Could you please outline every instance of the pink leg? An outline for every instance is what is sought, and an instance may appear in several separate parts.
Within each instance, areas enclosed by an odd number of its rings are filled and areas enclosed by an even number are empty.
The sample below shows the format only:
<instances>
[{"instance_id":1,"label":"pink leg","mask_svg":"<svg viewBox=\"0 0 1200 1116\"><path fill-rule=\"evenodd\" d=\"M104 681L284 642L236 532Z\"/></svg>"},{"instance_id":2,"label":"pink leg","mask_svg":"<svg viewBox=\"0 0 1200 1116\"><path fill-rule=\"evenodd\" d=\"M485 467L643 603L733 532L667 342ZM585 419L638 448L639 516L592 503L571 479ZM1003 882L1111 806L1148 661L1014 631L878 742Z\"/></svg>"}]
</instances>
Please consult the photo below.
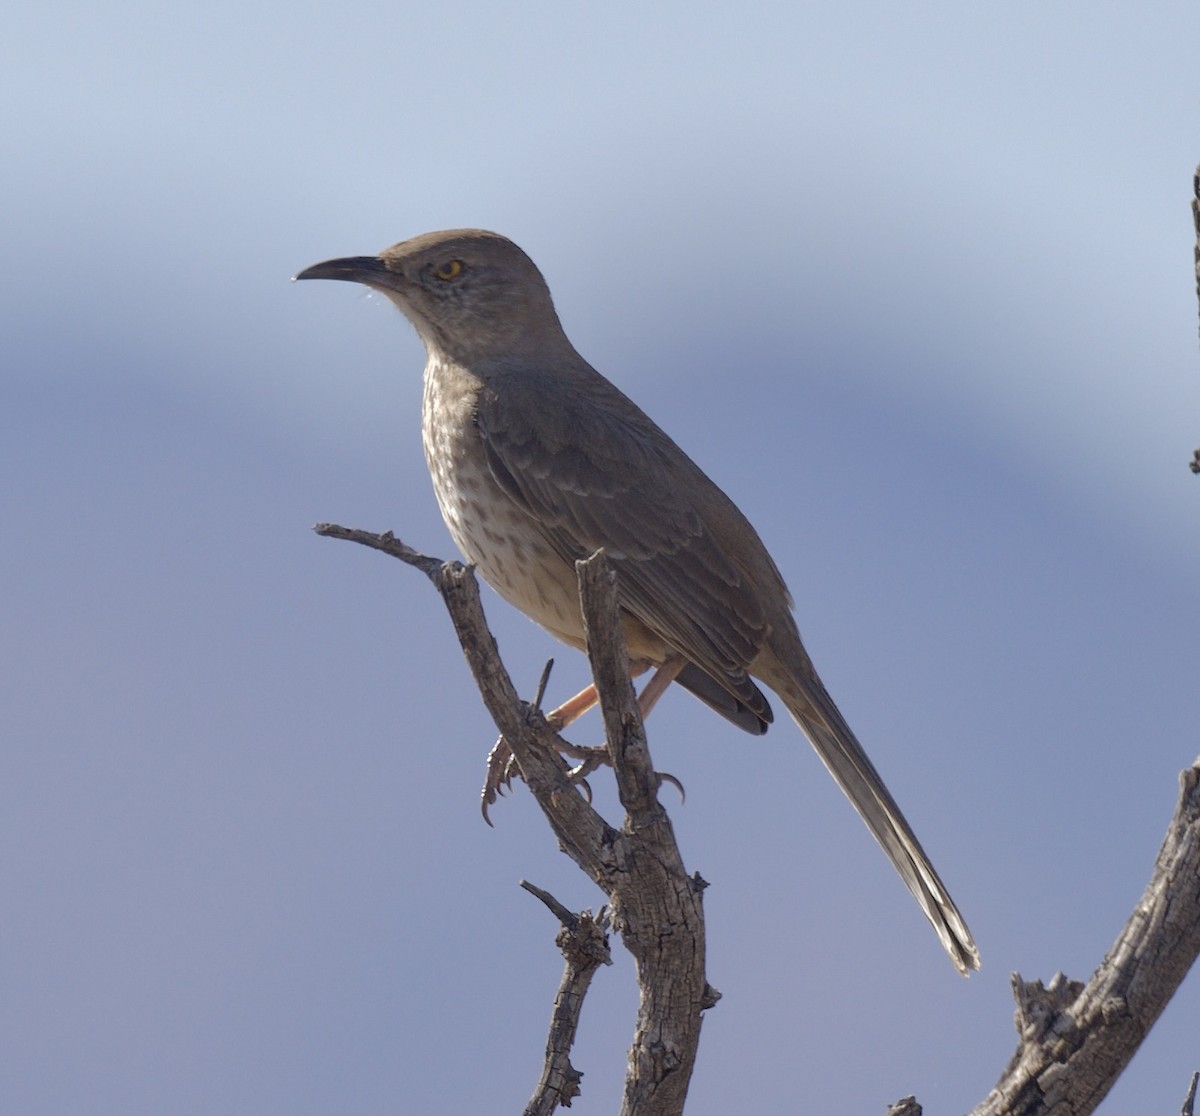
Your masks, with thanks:
<instances>
[{"instance_id":1,"label":"pink leg","mask_svg":"<svg viewBox=\"0 0 1200 1116\"><path fill-rule=\"evenodd\" d=\"M557 731L568 726L595 706L598 702L598 697L594 683L590 685L546 715L547 722ZM649 669L650 664L644 662L636 661L630 664L631 675L636 678ZM659 674L665 668L660 668L646 688L653 686ZM682 667L682 662L662 688L671 681ZM661 695L661 688L651 702L651 706ZM644 716L649 709L643 709Z\"/></svg>"},{"instance_id":2,"label":"pink leg","mask_svg":"<svg viewBox=\"0 0 1200 1116\"><path fill-rule=\"evenodd\" d=\"M648 716L655 705L678 675L685 665L685 660L676 656L669 659L657 669L650 680L643 689L638 699L639 708L644 719Z\"/></svg>"}]
</instances>

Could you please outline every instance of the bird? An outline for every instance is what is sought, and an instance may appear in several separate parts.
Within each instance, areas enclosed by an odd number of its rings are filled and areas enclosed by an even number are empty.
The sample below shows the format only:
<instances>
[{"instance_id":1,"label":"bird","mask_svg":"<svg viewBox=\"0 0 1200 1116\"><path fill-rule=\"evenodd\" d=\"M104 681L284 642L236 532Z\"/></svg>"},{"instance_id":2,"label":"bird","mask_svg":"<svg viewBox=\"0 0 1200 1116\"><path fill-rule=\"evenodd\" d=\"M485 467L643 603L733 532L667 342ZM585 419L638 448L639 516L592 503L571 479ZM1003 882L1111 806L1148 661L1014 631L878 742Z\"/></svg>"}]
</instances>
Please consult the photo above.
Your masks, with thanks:
<instances>
[{"instance_id":1,"label":"bird","mask_svg":"<svg viewBox=\"0 0 1200 1116\"><path fill-rule=\"evenodd\" d=\"M979 967L979 952L965 921L887 787L818 676L800 636L786 582L758 534L739 508L648 415L577 352L562 327L546 281L532 259L509 238L483 229L458 229L416 235L372 256L336 257L297 273L296 280L327 279L361 283L386 296L410 320L426 349L422 409L422 443L439 508L456 545L498 594L565 644L585 647L575 563L603 547L616 573L623 632L632 664L656 667L747 733L763 734L774 717L759 682L777 694L874 836L933 926L955 967L965 975Z\"/></svg>"}]
</instances>

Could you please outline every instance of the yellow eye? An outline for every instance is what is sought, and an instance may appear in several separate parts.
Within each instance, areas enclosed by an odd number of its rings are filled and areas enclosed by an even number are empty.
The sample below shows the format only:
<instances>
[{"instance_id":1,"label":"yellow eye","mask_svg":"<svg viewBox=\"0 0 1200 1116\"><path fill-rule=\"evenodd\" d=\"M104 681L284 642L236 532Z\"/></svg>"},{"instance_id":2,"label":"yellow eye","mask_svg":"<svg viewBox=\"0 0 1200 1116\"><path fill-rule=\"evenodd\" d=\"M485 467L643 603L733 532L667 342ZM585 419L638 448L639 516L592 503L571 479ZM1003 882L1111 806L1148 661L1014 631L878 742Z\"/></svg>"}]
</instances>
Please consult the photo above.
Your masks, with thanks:
<instances>
[{"instance_id":1,"label":"yellow eye","mask_svg":"<svg viewBox=\"0 0 1200 1116\"><path fill-rule=\"evenodd\" d=\"M433 273L436 278L445 281L450 281L457 278L464 271L464 266L462 261L457 259L453 259L435 268Z\"/></svg>"}]
</instances>

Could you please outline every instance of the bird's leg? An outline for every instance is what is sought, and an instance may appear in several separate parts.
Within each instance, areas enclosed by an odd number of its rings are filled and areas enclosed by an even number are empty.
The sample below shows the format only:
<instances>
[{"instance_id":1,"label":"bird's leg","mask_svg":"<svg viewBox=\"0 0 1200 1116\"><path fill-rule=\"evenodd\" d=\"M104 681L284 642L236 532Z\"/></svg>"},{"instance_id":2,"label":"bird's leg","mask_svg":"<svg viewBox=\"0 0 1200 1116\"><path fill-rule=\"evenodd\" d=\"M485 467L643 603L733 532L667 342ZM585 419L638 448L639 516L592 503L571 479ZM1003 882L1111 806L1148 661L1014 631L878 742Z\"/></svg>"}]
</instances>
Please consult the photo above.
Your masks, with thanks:
<instances>
[{"instance_id":1,"label":"bird's leg","mask_svg":"<svg viewBox=\"0 0 1200 1116\"><path fill-rule=\"evenodd\" d=\"M643 718L647 718L653 708L686 664L683 658L674 655L659 666L638 697L638 705ZM547 715L547 722L557 731L573 722L597 704L598 698L595 685L591 684ZM648 669L650 664L643 661L635 661L630 664L631 677L638 677ZM575 754L565 748L566 754Z\"/></svg>"},{"instance_id":2,"label":"bird's leg","mask_svg":"<svg viewBox=\"0 0 1200 1116\"><path fill-rule=\"evenodd\" d=\"M685 665L685 660L677 656L673 656L659 666L638 697L638 704L641 715L645 719ZM585 748L573 745L561 749L563 753L581 761L568 775L574 781L583 781L589 773L604 764L611 764L611 759L607 745ZM565 704L572 706L586 696L590 696L589 708L599 700L593 685ZM631 676L635 677L645 672L650 664L640 661L631 663ZM678 787L682 796L684 792L681 784L672 776L664 774L660 777ZM565 707L560 706L556 713Z\"/></svg>"},{"instance_id":3,"label":"bird's leg","mask_svg":"<svg viewBox=\"0 0 1200 1116\"><path fill-rule=\"evenodd\" d=\"M589 711L598 703L599 698L594 682L546 715L547 721L552 729L559 732ZM644 673L651 666L648 662L635 660L630 662L630 675L635 678ZM654 684L653 677L647 688Z\"/></svg>"},{"instance_id":4,"label":"bird's leg","mask_svg":"<svg viewBox=\"0 0 1200 1116\"><path fill-rule=\"evenodd\" d=\"M672 656L658 668L639 696L638 703L643 720L649 716L652 709L681 671L686 664L681 656Z\"/></svg>"}]
</instances>

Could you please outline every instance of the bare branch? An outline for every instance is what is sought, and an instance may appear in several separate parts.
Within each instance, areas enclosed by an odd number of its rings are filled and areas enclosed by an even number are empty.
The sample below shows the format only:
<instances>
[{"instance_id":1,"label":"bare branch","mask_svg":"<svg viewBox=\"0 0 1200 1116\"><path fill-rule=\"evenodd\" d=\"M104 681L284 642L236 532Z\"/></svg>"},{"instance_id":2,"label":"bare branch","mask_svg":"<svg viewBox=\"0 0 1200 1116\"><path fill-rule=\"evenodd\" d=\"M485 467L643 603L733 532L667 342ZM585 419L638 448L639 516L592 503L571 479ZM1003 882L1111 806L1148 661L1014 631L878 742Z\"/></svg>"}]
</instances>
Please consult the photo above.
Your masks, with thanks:
<instances>
[{"instance_id":1,"label":"bare branch","mask_svg":"<svg viewBox=\"0 0 1200 1116\"><path fill-rule=\"evenodd\" d=\"M1190 1083L1189 1089L1183 1106L1181 1110L1181 1116L1193 1116L1198 1081L1200 1081L1200 1073L1193 1073Z\"/></svg>"},{"instance_id":2,"label":"bare branch","mask_svg":"<svg viewBox=\"0 0 1200 1116\"><path fill-rule=\"evenodd\" d=\"M635 824L652 822L666 817L657 801L657 780L648 752L644 726L633 688L617 604L616 575L600 550L588 560L576 563L588 650L614 766L621 802Z\"/></svg>"},{"instance_id":3,"label":"bare branch","mask_svg":"<svg viewBox=\"0 0 1200 1116\"><path fill-rule=\"evenodd\" d=\"M612 965L604 910L598 917L585 910L576 916L549 893L525 881L521 881L521 886L542 901L559 919L562 926L555 940L565 959L565 968L554 1003L542 1074L533 1096L524 1111L524 1116L550 1116L558 1106L567 1107L580 1092L582 1073L573 1067L569 1058L577 1030L587 989L600 964Z\"/></svg>"},{"instance_id":4,"label":"bare branch","mask_svg":"<svg viewBox=\"0 0 1200 1116\"><path fill-rule=\"evenodd\" d=\"M1196 238L1196 243L1194 256L1198 299L1200 299L1200 166L1198 166L1194 174L1192 207ZM1192 460L1189 465L1190 469L1195 473L1200 473L1200 449L1196 449Z\"/></svg>"},{"instance_id":5,"label":"bare branch","mask_svg":"<svg viewBox=\"0 0 1200 1116\"><path fill-rule=\"evenodd\" d=\"M1181 793L1147 889L1105 959L1086 986L1058 975L1047 987L1013 977L1020 1044L999 1083L970 1116L1031 1116L1052 1111L1080 1116L1093 1112L1118 1078L1200 953L1200 761L1180 775Z\"/></svg>"},{"instance_id":6,"label":"bare branch","mask_svg":"<svg viewBox=\"0 0 1200 1116\"><path fill-rule=\"evenodd\" d=\"M608 895L612 924L635 959L641 996L621 1116L681 1116L698 1048L702 1013L720 998L706 981L704 966L703 880L687 874L668 818L657 798L659 779L653 768L631 682L612 573L602 552L578 566L589 653L626 820L619 831L609 825L582 795L559 751L566 747L537 709L520 700L500 659L496 643L486 625L473 572L459 563L444 563L417 553L394 538L322 523L316 530L324 536L345 539L378 549L422 570L439 588L487 708L562 848ZM555 1081L533 1097L569 1099L579 1080L566 1072L569 1045L555 1052Z\"/></svg>"},{"instance_id":7,"label":"bare branch","mask_svg":"<svg viewBox=\"0 0 1200 1116\"><path fill-rule=\"evenodd\" d=\"M319 523L313 526L314 532L321 536L356 542L367 547L381 551L421 570L436 583L438 572L445 563L438 559L419 553L395 538L391 531L379 534L329 523Z\"/></svg>"},{"instance_id":8,"label":"bare branch","mask_svg":"<svg viewBox=\"0 0 1200 1116\"><path fill-rule=\"evenodd\" d=\"M1197 290L1197 296L1200 300L1200 166L1196 167L1193 179L1193 193L1192 208L1196 238L1196 244L1194 255Z\"/></svg>"},{"instance_id":9,"label":"bare branch","mask_svg":"<svg viewBox=\"0 0 1200 1116\"><path fill-rule=\"evenodd\" d=\"M621 1116L680 1116L698 1047L702 1013L720 998L704 977L703 880L686 874L669 820L656 794L661 780L652 765L623 642L613 574L601 551L577 567L590 656L625 818L619 831L604 821L582 794L559 750L570 748L553 732L538 709L519 700L485 623L472 570L416 553L394 538L322 524L319 533L378 548L424 571L441 591L485 703L561 846L608 895L612 923L635 958L641 996ZM1119 1076L1200 953L1200 763L1181 774L1181 794L1147 889L1104 961L1086 986L1057 974L1047 985L1013 976L1019 1046L996 1086L970 1116L1036 1116L1053 1112L1082 1116L1093 1112ZM548 904L565 927L559 939L568 963L555 1008L542 1079L527 1112L545 1116L577 1094L580 1077L568 1060L586 987L598 964L594 935L604 930L591 916L575 916L541 890L524 885ZM921 1106L907 1097L891 1111L916 1115ZM1194 1104L1195 1081L1184 1110L1189 1116Z\"/></svg>"},{"instance_id":10,"label":"bare branch","mask_svg":"<svg viewBox=\"0 0 1200 1116\"><path fill-rule=\"evenodd\" d=\"M659 780L650 761L642 719L633 691L617 605L615 576L601 550L586 561L577 563L588 648L626 820L615 851L624 870L612 880L610 893L615 925L636 961L641 997L621 1116L652 1112L681 1113L698 1046L702 1012L720 997L705 981L705 941L701 897L705 882L687 875L667 813L657 799Z\"/></svg>"}]
</instances>

